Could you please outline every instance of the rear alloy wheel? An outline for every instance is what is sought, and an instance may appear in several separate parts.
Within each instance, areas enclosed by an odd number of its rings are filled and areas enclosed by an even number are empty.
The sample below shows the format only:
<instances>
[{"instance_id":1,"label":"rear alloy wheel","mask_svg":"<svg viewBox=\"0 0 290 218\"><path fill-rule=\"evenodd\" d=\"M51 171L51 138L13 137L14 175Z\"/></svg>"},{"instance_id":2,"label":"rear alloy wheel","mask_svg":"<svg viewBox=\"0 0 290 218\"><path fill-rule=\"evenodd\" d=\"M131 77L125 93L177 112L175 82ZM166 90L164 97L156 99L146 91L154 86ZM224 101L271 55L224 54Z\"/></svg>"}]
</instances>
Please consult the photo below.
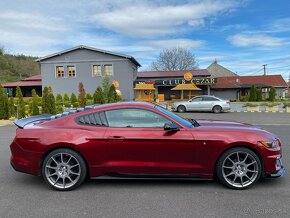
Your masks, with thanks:
<instances>
[{"instance_id":1,"label":"rear alloy wheel","mask_svg":"<svg viewBox=\"0 0 290 218\"><path fill-rule=\"evenodd\" d=\"M44 160L42 167L42 174L45 181L53 188L57 190L66 191L71 190L76 188L82 184L86 177L86 172L87 172L85 163L83 159L79 154L72 150L68 149L58 149L51 152Z\"/></svg>"},{"instance_id":2,"label":"rear alloy wheel","mask_svg":"<svg viewBox=\"0 0 290 218\"><path fill-rule=\"evenodd\" d=\"M245 189L255 184L259 179L261 175L261 169L262 169L260 160L254 152L246 148L240 147L238 148L234 148L229 150L222 155L218 162L217 167L217 176L221 183L230 188L235 189Z\"/></svg>"},{"instance_id":3,"label":"rear alloy wheel","mask_svg":"<svg viewBox=\"0 0 290 218\"><path fill-rule=\"evenodd\" d=\"M214 113L221 113L222 111L222 107L217 105L218 106L214 106L212 110L213 110Z\"/></svg>"},{"instance_id":4,"label":"rear alloy wheel","mask_svg":"<svg viewBox=\"0 0 290 218\"><path fill-rule=\"evenodd\" d=\"M185 106L181 105L179 107L178 105L177 111L180 113L184 113L186 110Z\"/></svg>"}]
</instances>

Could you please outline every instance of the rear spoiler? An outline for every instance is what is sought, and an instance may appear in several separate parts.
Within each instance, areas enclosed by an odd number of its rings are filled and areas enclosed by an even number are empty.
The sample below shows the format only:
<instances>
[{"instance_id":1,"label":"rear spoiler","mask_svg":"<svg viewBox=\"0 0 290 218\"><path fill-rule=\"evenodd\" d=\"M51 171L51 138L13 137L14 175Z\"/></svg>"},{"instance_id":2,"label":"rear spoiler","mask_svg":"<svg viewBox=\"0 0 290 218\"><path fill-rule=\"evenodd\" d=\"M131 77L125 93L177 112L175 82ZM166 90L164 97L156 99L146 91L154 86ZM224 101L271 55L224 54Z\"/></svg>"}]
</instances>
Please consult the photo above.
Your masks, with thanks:
<instances>
[{"instance_id":1,"label":"rear spoiler","mask_svg":"<svg viewBox=\"0 0 290 218\"><path fill-rule=\"evenodd\" d=\"M28 117L29 118L16 119L14 122L15 125L20 128L24 128L24 126L30 123L32 123L38 121L51 120L66 116L72 114L83 111L91 109L93 109L95 105L88 105L82 108L73 109L69 111L64 112L59 114L53 115L49 114L45 114Z\"/></svg>"},{"instance_id":2,"label":"rear spoiler","mask_svg":"<svg viewBox=\"0 0 290 218\"><path fill-rule=\"evenodd\" d=\"M35 121L51 120L51 116L53 115L49 114L41 114L43 115L39 115L28 117L29 118L16 119L14 122L15 125L20 128L24 128L24 126L30 123L37 122Z\"/></svg>"}]
</instances>

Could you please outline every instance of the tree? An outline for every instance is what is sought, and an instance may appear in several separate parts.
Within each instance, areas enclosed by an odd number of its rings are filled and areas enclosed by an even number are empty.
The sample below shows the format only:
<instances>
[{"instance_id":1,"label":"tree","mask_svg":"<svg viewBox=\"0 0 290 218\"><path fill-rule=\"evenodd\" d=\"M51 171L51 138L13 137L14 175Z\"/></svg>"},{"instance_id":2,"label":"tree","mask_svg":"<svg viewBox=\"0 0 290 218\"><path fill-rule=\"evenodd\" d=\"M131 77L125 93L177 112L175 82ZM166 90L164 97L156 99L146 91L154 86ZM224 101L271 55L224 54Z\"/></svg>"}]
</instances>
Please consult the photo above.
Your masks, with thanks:
<instances>
[{"instance_id":1,"label":"tree","mask_svg":"<svg viewBox=\"0 0 290 218\"><path fill-rule=\"evenodd\" d=\"M49 93L48 88L46 85L43 90L42 99L42 104L41 102L42 110L42 114L49 114L50 112L49 106L49 102L48 97L49 99Z\"/></svg>"},{"instance_id":2,"label":"tree","mask_svg":"<svg viewBox=\"0 0 290 218\"><path fill-rule=\"evenodd\" d=\"M39 106L38 108L39 102L39 97L36 92L35 89L32 89L32 98L30 106L30 110L32 115L39 115Z\"/></svg>"},{"instance_id":3,"label":"tree","mask_svg":"<svg viewBox=\"0 0 290 218\"><path fill-rule=\"evenodd\" d=\"M111 84L110 79L110 77L109 76L105 76L102 81L102 90L105 98L105 102L109 101L108 100L108 97Z\"/></svg>"},{"instance_id":4,"label":"tree","mask_svg":"<svg viewBox=\"0 0 290 218\"><path fill-rule=\"evenodd\" d=\"M70 99L67 93L64 93L63 101L65 106L66 107L70 107Z\"/></svg>"},{"instance_id":5,"label":"tree","mask_svg":"<svg viewBox=\"0 0 290 218\"><path fill-rule=\"evenodd\" d=\"M273 87L270 88L269 97L269 101L273 101L271 102L275 101L276 95L276 89Z\"/></svg>"},{"instance_id":6,"label":"tree","mask_svg":"<svg viewBox=\"0 0 290 218\"><path fill-rule=\"evenodd\" d=\"M70 99L70 101L73 106L74 107L78 107L77 97L76 96L74 92L72 92Z\"/></svg>"},{"instance_id":7,"label":"tree","mask_svg":"<svg viewBox=\"0 0 290 218\"><path fill-rule=\"evenodd\" d=\"M17 118L19 119L25 117L25 105L22 93L20 87L17 87L16 90L16 97L17 101L16 105L17 111Z\"/></svg>"},{"instance_id":8,"label":"tree","mask_svg":"<svg viewBox=\"0 0 290 218\"><path fill-rule=\"evenodd\" d=\"M151 69L154 70L158 71L179 70L189 70L196 69L198 68L198 64L196 59L189 49L181 47L175 47L171 48L167 48L162 51L157 58L157 60L152 62L151 65Z\"/></svg>"},{"instance_id":9,"label":"tree","mask_svg":"<svg viewBox=\"0 0 290 218\"><path fill-rule=\"evenodd\" d=\"M253 85L250 90L250 92L249 101L252 102L257 101L257 90L255 86L256 85Z\"/></svg>"},{"instance_id":10,"label":"tree","mask_svg":"<svg viewBox=\"0 0 290 218\"><path fill-rule=\"evenodd\" d=\"M9 118L14 117L16 117L16 112L14 98L12 97L10 97L8 103L8 116Z\"/></svg>"},{"instance_id":11,"label":"tree","mask_svg":"<svg viewBox=\"0 0 290 218\"><path fill-rule=\"evenodd\" d=\"M48 97L49 109L49 113L51 114L55 114L56 112L55 98L53 92L52 87L49 86L48 89Z\"/></svg>"},{"instance_id":12,"label":"tree","mask_svg":"<svg viewBox=\"0 0 290 218\"><path fill-rule=\"evenodd\" d=\"M8 109L8 97L3 87L0 84L0 119L7 119L9 114Z\"/></svg>"},{"instance_id":13,"label":"tree","mask_svg":"<svg viewBox=\"0 0 290 218\"><path fill-rule=\"evenodd\" d=\"M87 100L92 100L93 98L91 94L90 93L86 93L86 96Z\"/></svg>"},{"instance_id":14,"label":"tree","mask_svg":"<svg viewBox=\"0 0 290 218\"><path fill-rule=\"evenodd\" d=\"M93 96L94 102L94 104L102 104L106 103L106 102L103 90L102 89L100 86L98 86Z\"/></svg>"},{"instance_id":15,"label":"tree","mask_svg":"<svg viewBox=\"0 0 290 218\"><path fill-rule=\"evenodd\" d=\"M258 88L256 93L257 95L257 99L255 100L259 101L262 101L263 99L262 94L262 90L260 87L259 90Z\"/></svg>"},{"instance_id":16,"label":"tree","mask_svg":"<svg viewBox=\"0 0 290 218\"><path fill-rule=\"evenodd\" d=\"M107 102L109 103L114 102L118 102L119 100L119 96L116 91L115 86L112 84L110 87L108 96L108 100Z\"/></svg>"},{"instance_id":17,"label":"tree","mask_svg":"<svg viewBox=\"0 0 290 218\"><path fill-rule=\"evenodd\" d=\"M61 95L62 94L57 94L56 99L56 113L62 113L64 111L63 106L63 99Z\"/></svg>"},{"instance_id":18,"label":"tree","mask_svg":"<svg viewBox=\"0 0 290 218\"><path fill-rule=\"evenodd\" d=\"M79 85L79 91L78 98L79 106L82 107L86 106L87 99L86 98L86 93L82 82L80 82Z\"/></svg>"}]
</instances>

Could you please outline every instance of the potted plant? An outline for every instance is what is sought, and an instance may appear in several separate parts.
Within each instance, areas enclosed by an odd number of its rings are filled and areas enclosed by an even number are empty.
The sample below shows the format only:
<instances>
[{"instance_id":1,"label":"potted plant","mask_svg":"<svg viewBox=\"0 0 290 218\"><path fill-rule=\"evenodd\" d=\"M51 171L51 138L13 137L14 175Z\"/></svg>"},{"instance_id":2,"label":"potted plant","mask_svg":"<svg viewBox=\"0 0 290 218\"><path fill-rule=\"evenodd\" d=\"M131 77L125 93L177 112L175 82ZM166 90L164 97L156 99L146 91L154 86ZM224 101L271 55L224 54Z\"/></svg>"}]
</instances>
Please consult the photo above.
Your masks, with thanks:
<instances>
[{"instance_id":1,"label":"potted plant","mask_svg":"<svg viewBox=\"0 0 290 218\"><path fill-rule=\"evenodd\" d=\"M243 106L247 108L247 111L252 112L259 112L260 110L260 105L257 103L247 103Z\"/></svg>"}]
</instances>

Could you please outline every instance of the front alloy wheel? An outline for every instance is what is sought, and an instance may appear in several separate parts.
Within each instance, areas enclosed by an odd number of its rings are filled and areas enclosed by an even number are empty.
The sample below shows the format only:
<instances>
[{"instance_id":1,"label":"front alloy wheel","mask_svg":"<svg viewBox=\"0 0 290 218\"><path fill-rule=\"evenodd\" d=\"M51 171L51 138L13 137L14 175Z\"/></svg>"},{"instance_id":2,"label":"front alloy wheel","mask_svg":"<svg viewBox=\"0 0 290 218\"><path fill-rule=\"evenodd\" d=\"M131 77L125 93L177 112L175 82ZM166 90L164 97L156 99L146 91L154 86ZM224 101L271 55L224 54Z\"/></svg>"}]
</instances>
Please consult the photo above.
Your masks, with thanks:
<instances>
[{"instance_id":1,"label":"front alloy wheel","mask_svg":"<svg viewBox=\"0 0 290 218\"><path fill-rule=\"evenodd\" d=\"M74 189L78 187L83 182L86 177L86 168L85 163L82 157L76 152L69 149L58 149L51 152L44 160L42 168L42 174L45 181L53 188L59 190L66 191Z\"/></svg>"},{"instance_id":2,"label":"front alloy wheel","mask_svg":"<svg viewBox=\"0 0 290 218\"><path fill-rule=\"evenodd\" d=\"M251 186L258 181L261 175L261 169L262 169L260 160L254 152L246 148L239 147L241 148L234 148L229 150L222 155L218 162L217 169L217 175L221 183L232 189L243 189L247 188Z\"/></svg>"},{"instance_id":3,"label":"front alloy wheel","mask_svg":"<svg viewBox=\"0 0 290 218\"><path fill-rule=\"evenodd\" d=\"M178 105L177 111L180 113L184 113L186 110L185 106L181 105L179 107Z\"/></svg>"}]
</instances>

